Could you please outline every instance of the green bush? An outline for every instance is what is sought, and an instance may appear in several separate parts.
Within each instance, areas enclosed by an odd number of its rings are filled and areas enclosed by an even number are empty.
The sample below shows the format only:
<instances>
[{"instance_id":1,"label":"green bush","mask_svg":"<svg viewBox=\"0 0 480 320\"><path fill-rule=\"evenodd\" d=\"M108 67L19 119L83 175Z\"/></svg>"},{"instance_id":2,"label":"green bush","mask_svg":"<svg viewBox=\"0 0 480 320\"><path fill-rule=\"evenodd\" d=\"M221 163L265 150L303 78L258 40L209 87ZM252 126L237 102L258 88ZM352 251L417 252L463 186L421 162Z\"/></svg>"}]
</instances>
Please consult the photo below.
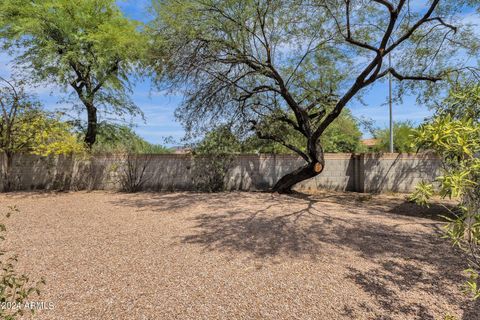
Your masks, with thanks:
<instances>
[{"instance_id":1,"label":"green bush","mask_svg":"<svg viewBox=\"0 0 480 320\"><path fill-rule=\"evenodd\" d=\"M466 271L468 278L464 288L476 299L480 297L479 277L480 271L480 145L480 124L471 118L455 118L450 114L438 116L428 123L422 125L415 135L415 142L425 149L435 151L441 158L443 162L443 171L441 176L437 177L436 182L439 186L439 194L443 197L456 198L460 199L459 212L453 212L455 218L448 218L449 222L445 227L445 237L449 238L455 245L470 255L469 267ZM424 205L433 194L434 186L425 182L418 186L411 198Z\"/></svg>"}]
</instances>

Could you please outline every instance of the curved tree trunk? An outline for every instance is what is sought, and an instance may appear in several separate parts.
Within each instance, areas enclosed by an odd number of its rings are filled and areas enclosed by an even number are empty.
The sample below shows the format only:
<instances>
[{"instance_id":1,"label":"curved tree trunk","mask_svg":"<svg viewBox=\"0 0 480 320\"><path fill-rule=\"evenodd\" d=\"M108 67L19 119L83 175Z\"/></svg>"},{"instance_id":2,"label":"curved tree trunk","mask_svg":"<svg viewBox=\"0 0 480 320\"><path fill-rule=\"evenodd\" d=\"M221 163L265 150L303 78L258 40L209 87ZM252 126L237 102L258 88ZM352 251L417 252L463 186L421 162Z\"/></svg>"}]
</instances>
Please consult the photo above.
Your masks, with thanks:
<instances>
[{"instance_id":1,"label":"curved tree trunk","mask_svg":"<svg viewBox=\"0 0 480 320\"><path fill-rule=\"evenodd\" d=\"M324 167L324 160L322 155L321 160L313 162L310 162L304 166L303 166L284 176L278 181L272 189L273 192L283 193L285 194L292 193L293 186L300 182L314 177L318 175L323 171Z\"/></svg>"},{"instance_id":2,"label":"curved tree trunk","mask_svg":"<svg viewBox=\"0 0 480 320\"><path fill-rule=\"evenodd\" d=\"M291 193L293 186L300 182L314 177L318 175L323 171L323 165L317 166L321 163L317 162L315 163L310 163L302 167L301 167L296 170L289 173L280 178L275 185L272 190L273 192L284 193Z\"/></svg>"}]
</instances>

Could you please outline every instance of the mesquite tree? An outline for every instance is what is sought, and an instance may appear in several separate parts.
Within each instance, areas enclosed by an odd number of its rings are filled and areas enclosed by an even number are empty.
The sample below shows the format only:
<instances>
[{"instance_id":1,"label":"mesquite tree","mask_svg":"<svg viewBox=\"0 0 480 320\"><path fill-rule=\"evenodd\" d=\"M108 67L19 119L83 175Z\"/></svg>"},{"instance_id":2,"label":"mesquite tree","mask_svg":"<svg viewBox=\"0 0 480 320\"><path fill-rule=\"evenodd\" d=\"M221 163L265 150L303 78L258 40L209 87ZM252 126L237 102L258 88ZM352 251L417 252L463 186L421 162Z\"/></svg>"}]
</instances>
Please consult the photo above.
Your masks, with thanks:
<instances>
[{"instance_id":1,"label":"mesquite tree","mask_svg":"<svg viewBox=\"0 0 480 320\"><path fill-rule=\"evenodd\" d=\"M146 44L144 36L138 30L140 24L124 17L114 0L85 0L81 1L61 0L43 0L39 1L23 0L1 0L0 5L0 40L6 49L18 54L15 61L17 69L24 79L26 74L35 82L43 84L55 83L61 87L74 89L72 94L77 97L87 117L87 123L84 142L90 147L95 143L98 123L98 112L108 112L117 115L139 113L138 109L129 97L130 89L129 77L134 73L136 64L141 57Z\"/></svg>"},{"instance_id":2,"label":"mesquite tree","mask_svg":"<svg viewBox=\"0 0 480 320\"><path fill-rule=\"evenodd\" d=\"M281 193L289 192L296 183L320 174L325 166L321 137L330 124L337 119L349 102L360 95L362 90L390 74L398 81L436 82L442 78L446 61L444 57L453 53L457 28L453 26L451 14L457 6L441 6L440 0L425 1L425 7L411 4L409 0L388 1L384 0L327 0L323 1L281 0L248 0L244 1L194 0L179 1L164 0L155 5L157 16L152 26L161 41L154 42L153 55L168 66L158 81L181 86L185 92L185 99L177 114L190 132L224 122L232 123L238 128L254 130L260 138L273 140L292 150L303 158L306 164L281 178L272 189ZM288 143L290 135L300 135L303 140L303 149ZM395 54L393 67L387 67L386 59L389 54Z\"/></svg>"}]
</instances>

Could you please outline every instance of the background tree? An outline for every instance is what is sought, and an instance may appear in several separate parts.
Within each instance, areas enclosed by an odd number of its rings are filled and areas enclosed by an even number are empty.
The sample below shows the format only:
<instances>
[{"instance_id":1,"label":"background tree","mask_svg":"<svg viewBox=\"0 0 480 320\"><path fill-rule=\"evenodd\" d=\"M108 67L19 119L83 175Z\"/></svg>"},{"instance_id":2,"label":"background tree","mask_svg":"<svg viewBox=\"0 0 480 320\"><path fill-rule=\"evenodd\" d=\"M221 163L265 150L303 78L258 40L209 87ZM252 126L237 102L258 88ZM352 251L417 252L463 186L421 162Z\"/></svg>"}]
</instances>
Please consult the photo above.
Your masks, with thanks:
<instances>
[{"instance_id":1,"label":"background tree","mask_svg":"<svg viewBox=\"0 0 480 320\"><path fill-rule=\"evenodd\" d=\"M412 143L416 128L411 121L405 121L403 122L396 122L393 129L394 143L394 151L400 153L413 153L418 151L418 147L417 147ZM390 130L387 128L383 129L379 129L375 130L374 134L374 138L378 139L378 141L374 148L375 151L388 152L389 148L390 138Z\"/></svg>"},{"instance_id":2,"label":"background tree","mask_svg":"<svg viewBox=\"0 0 480 320\"><path fill-rule=\"evenodd\" d=\"M206 133L205 137L200 141L192 145L193 153L193 161L191 171L192 182L197 191L208 192L217 192L226 190L226 177L229 170L234 159L232 154L239 153L249 153L245 149L246 145L245 142L240 140L231 130L230 126L224 125L216 128Z\"/></svg>"},{"instance_id":3,"label":"background tree","mask_svg":"<svg viewBox=\"0 0 480 320\"><path fill-rule=\"evenodd\" d=\"M92 150L93 153L121 153L144 154L160 154L171 153L170 149L158 144L152 144L142 138L130 127L125 125L106 123L99 123L97 141Z\"/></svg>"},{"instance_id":4,"label":"background tree","mask_svg":"<svg viewBox=\"0 0 480 320\"><path fill-rule=\"evenodd\" d=\"M129 77L136 73L136 64L142 56L145 45L145 37L139 30L140 24L125 18L113 0L85 0L81 1L59 0L43 0L39 1L21 0L2 0L0 4L0 37L4 47L12 53L18 53L15 63L17 71L21 73L28 72L35 82L45 84L54 83L66 89L70 87L80 101L87 116L87 123L84 140L90 148L95 142L97 133L98 112L112 113L118 116L126 114L136 114L140 112L128 96L131 89Z\"/></svg>"},{"instance_id":5,"label":"background tree","mask_svg":"<svg viewBox=\"0 0 480 320\"><path fill-rule=\"evenodd\" d=\"M44 112L38 102L26 94L21 84L13 82L0 78L1 83L3 84L0 88L0 152L5 153L4 162L2 165L2 176L3 190L6 191L10 190L12 186L12 180L10 175L13 162L14 155L20 153L31 153L40 155L61 154L79 152L83 151L83 145L79 143L76 136L72 133L71 128L67 123L60 121L58 116Z\"/></svg>"},{"instance_id":6,"label":"background tree","mask_svg":"<svg viewBox=\"0 0 480 320\"><path fill-rule=\"evenodd\" d=\"M206 133L205 137L198 143L193 145L193 149L197 152L204 154L214 152L212 151L232 154L237 153L256 154L261 153L284 154L297 154L281 144L271 140L266 140L258 138L255 134L250 134L244 137L239 135L227 125L222 125ZM343 152L347 153L363 151L361 140L362 135L358 122L351 114L350 110L346 110L325 132L322 137L325 152L334 153ZM278 132L277 135L289 136L285 140L290 144L306 153L305 146L306 144L303 137L291 129L292 132L288 135L283 132Z\"/></svg>"},{"instance_id":7,"label":"background tree","mask_svg":"<svg viewBox=\"0 0 480 320\"><path fill-rule=\"evenodd\" d=\"M439 81L445 66L441 57L452 52L456 28L449 24L452 7L440 6L440 0L429 1L425 7L411 6L409 0L401 0L394 3L386 0L370 1L338 1L258 0L244 1L190 0L184 1L166 0L156 2L157 17L153 23L154 32L164 41L155 42L153 56L159 56L153 63L166 62L168 66L163 78L158 79L161 84L163 80L184 87L186 99L177 114L188 131L204 130L223 121L236 124L241 131L248 122L260 138L272 140L300 155L307 164L281 178L272 189L279 192L290 192L293 185L321 173L324 167L324 142L321 138L351 100L359 95L363 89L390 74L400 81ZM304 138L303 150L288 142L293 131ZM386 68L384 61L389 53L395 53L395 68ZM446 41L450 46L443 46Z\"/></svg>"},{"instance_id":8,"label":"background tree","mask_svg":"<svg viewBox=\"0 0 480 320\"><path fill-rule=\"evenodd\" d=\"M335 122L328 126L324 133L322 135L320 139L325 152L335 153L339 152L344 153L361 152L365 151L363 146L361 143L362 133L360 129L360 124L358 120L352 116L350 110L344 109Z\"/></svg>"}]
</instances>

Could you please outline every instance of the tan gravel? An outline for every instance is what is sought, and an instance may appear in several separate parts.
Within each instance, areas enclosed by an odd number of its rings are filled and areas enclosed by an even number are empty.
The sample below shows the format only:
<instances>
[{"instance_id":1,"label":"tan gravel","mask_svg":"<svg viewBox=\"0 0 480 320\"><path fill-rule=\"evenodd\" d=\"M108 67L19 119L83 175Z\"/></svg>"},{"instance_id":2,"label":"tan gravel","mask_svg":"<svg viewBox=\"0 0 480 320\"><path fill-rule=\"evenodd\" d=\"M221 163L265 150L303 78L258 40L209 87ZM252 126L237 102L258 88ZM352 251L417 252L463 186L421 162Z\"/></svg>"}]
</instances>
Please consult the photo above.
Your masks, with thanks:
<instances>
[{"instance_id":1,"label":"tan gravel","mask_svg":"<svg viewBox=\"0 0 480 320\"><path fill-rule=\"evenodd\" d=\"M480 319L480 302L473 303L460 293L464 263L447 242L439 237L440 221L424 217L434 217L440 207L434 207L428 212L406 202L399 196L375 196L371 198L357 194L339 193L324 193L308 196L289 196L264 193L231 193L209 194L183 193L150 193L128 194L100 192L80 193L21 193L0 195L0 210L15 203L22 212L9 219L6 247L19 255L19 270L27 272L34 278L45 277L47 282L38 301L53 302L53 310L40 310L35 319L350 319L442 319L448 313L463 319Z\"/></svg>"}]
</instances>

